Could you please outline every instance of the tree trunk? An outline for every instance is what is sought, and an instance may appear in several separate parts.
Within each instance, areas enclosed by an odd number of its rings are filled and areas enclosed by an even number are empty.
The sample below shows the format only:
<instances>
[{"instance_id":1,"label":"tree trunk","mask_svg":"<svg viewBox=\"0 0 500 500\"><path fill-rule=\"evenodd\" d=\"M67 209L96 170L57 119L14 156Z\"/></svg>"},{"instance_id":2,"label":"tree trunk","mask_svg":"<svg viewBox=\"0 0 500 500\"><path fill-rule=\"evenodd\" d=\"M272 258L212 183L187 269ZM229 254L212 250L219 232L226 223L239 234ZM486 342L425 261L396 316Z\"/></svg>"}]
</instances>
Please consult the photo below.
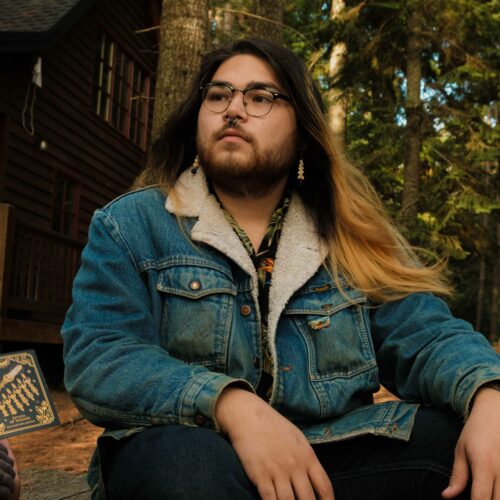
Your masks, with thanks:
<instances>
[{"instance_id":1,"label":"tree trunk","mask_svg":"<svg viewBox=\"0 0 500 500\"><path fill-rule=\"evenodd\" d=\"M496 251L493 258L494 260L492 277L491 298L489 339L491 342L499 340L498 328L499 322L499 318L498 313L500 297L500 222L496 222Z\"/></svg>"},{"instance_id":2,"label":"tree trunk","mask_svg":"<svg viewBox=\"0 0 500 500\"><path fill-rule=\"evenodd\" d=\"M330 53L329 68L328 75L331 83L331 87L327 94L328 112L328 120L335 140L341 151L344 151L345 145L345 133L347 109L347 102L342 90L335 87L336 82L343 68L347 50L346 44L342 42L333 45ZM345 4L344 0L332 0L330 15L330 19L333 20L337 18L345 8Z\"/></svg>"},{"instance_id":3,"label":"tree trunk","mask_svg":"<svg viewBox=\"0 0 500 500\"><path fill-rule=\"evenodd\" d=\"M487 261L484 248L480 248L479 251L480 254L478 288L477 293L476 310L476 314L474 326L476 331L481 331L483 327L483 314L485 289L486 275ZM482 214L480 217L480 223L484 232L486 233L488 229L489 218L487 214Z\"/></svg>"},{"instance_id":4,"label":"tree trunk","mask_svg":"<svg viewBox=\"0 0 500 500\"><path fill-rule=\"evenodd\" d=\"M482 327L483 303L485 286L486 268L486 259L484 255L482 255L480 260L479 279L477 296L475 325L474 326L476 331L481 331Z\"/></svg>"},{"instance_id":5,"label":"tree trunk","mask_svg":"<svg viewBox=\"0 0 500 500\"><path fill-rule=\"evenodd\" d=\"M161 22L161 34L155 97L152 137L157 138L166 120L175 107L188 93L192 79L198 68L202 55L207 48L208 38L208 0L184 0L180 2L176 0L163 0Z\"/></svg>"},{"instance_id":6,"label":"tree trunk","mask_svg":"<svg viewBox=\"0 0 500 500\"><path fill-rule=\"evenodd\" d=\"M406 72L407 82L407 91L406 114L407 121L406 134L406 150L404 168L404 180L401 216L408 219L414 219L417 215L420 173L420 162L422 109L420 95L420 89L422 72L421 63L422 37L422 12L416 5L409 14L408 25L407 58L407 68Z\"/></svg>"},{"instance_id":7,"label":"tree trunk","mask_svg":"<svg viewBox=\"0 0 500 500\"><path fill-rule=\"evenodd\" d=\"M254 5L254 13L265 19L256 19L254 31L256 36L280 43L283 41L283 28L282 30L283 18L284 0L276 0L272 1L266 0L255 0ZM266 20L274 21L273 23Z\"/></svg>"}]
</instances>

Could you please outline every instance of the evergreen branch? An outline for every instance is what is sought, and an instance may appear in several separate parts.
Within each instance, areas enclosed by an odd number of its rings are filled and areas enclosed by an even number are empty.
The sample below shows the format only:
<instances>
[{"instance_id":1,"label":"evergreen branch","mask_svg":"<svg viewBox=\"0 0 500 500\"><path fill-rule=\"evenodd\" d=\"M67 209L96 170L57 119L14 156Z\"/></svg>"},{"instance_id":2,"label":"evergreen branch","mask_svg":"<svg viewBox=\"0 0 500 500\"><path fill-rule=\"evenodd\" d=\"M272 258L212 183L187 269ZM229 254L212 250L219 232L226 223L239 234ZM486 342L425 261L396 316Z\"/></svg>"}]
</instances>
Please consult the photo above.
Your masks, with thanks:
<instances>
[{"instance_id":1,"label":"evergreen branch","mask_svg":"<svg viewBox=\"0 0 500 500\"><path fill-rule=\"evenodd\" d=\"M153 31L160 30L162 26L158 25L156 26L155 26L134 31L135 34L141 34Z\"/></svg>"},{"instance_id":2,"label":"evergreen branch","mask_svg":"<svg viewBox=\"0 0 500 500\"><path fill-rule=\"evenodd\" d=\"M216 7L214 10L224 12L235 14L239 14L275 25L288 30L294 33L303 39L307 43L315 50L318 50L310 40L304 35L300 32L290 26L280 22L255 14L246 11L227 8Z\"/></svg>"}]
</instances>

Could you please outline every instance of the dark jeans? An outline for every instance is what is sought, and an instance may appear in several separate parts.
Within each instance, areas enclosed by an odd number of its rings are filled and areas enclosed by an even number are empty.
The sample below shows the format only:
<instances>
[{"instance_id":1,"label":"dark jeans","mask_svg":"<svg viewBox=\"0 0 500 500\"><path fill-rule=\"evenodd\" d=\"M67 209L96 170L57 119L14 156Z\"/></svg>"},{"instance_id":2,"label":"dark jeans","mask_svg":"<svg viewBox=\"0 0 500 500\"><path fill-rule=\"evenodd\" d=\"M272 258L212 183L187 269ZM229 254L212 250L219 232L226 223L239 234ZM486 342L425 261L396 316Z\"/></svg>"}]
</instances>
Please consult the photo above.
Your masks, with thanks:
<instances>
[{"instance_id":1,"label":"dark jeans","mask_svg":"<svg viewBox=\"0 0 500 500\"><path fill-rule=\"evenodd\" d=\"M230 443L215 432L201 428L173 425L150 428L120 443L108 466L105 479L109 500L124 499L242 500L259 498L256 488L248 479ZM423 408L418 411L410 442L403 442L383 437L365 436L338 443L314 445L315 452L332 481L336 500L410 500L417 499L426 500L441 499L440 492L446 488L451 471L455 445L461 430L461 424L458 418L451 413L431 408ZM469 491L459 498L466 499L470 497Z\"/></svg>"}]
</instances>

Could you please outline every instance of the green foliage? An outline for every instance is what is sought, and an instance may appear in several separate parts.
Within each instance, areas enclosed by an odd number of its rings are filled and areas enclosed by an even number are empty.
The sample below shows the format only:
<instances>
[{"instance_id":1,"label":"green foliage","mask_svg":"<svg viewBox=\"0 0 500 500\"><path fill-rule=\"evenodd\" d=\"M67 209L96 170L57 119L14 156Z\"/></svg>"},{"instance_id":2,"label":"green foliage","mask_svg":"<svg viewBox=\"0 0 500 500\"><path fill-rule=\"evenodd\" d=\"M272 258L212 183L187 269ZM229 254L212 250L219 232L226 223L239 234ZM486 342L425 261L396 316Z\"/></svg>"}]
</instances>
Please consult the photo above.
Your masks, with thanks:
<instances>
[{"instance_id":1,"label":"green foliage","mask_svg":"<svg viewBox=\"0 0 500 500\"><path fill-rule=\"evenodd\" d=\"M483 257L491 270L487 274L483 324L487 326L493 263L498 257L495 230L499 207L499 157L498 96L500 89L500 57L498 39L500 16L500 1L446 0L375 1L347 0L344 14L333 22L329 20L330 2L299 0L289 0L285 14L285 22L306 37L306 41L291 30L285 31L287 44L312 67L314 76L325 91L332 86L342 89L348 100L346 139L348 153L354 162L362 166L380 194L390 213L397 218L401 203L406 126L405 110L407 21L410 8L419 8L424 14L424 26L421 34L422 48L422 117L421 184L417 220L398 220L403 231L413 244L426 248L436 258L448 258L450 278L460 292L455 295L455 308L470 321L474 321L478 286L478 263ZM336 81L330 81L328 74L328 57L332 45L341 41L347 43L348 53L343 72Z\"/></svg>"},{"instance_id":2,"label":"green foliage","mask_svg":"<svg viewBox=\"0 0 500 500\"><path fill-rule=\"evenodd\" d=\"M487 265L482 325L489 325L488 313L494 284L492 268L498 256L495 221L499 210L499 158L498 95L500 91L500 57L498 39L500 16L500 0L345 0L345 9L334 21L330 20L331 0L290 0L285 4L283 33L286 44L307 63L324 94L331 88L341 89L348 102L346 141L348 155L363 168L404 233L413 244L427 250L423 256L428 261L449 260L449 276L457 291L454 297L455 311L473 323L479 287L479 263L482 259ZM409 13L416 7L425 15L421 38L422 67L421 182L417 217L414 221L399 218L402 197L406 126L406 51ZM241 12L252 12L254 0L211 0L212 38L215 45L252 33L252 19ZM346 43L348 50L343 72L333 81L328 75L331 48L340 41Z\"/></svg>"}]
</instances>

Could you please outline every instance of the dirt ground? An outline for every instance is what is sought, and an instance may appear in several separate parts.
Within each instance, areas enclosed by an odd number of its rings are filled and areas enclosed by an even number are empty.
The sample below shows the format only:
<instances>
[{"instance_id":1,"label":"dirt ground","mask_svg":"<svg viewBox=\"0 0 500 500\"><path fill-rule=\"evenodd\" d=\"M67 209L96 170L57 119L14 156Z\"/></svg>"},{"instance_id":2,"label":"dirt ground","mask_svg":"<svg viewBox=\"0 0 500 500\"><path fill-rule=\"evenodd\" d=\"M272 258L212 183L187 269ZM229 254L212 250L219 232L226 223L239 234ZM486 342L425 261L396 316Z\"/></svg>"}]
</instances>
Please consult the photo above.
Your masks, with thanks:
<instances>
[{"instance_id":1,"label":"dirt ground","mask_svg":"<svg viewBox=\"0 0 500 500\"><path fill-rule=\"evenodd\" d=\"M96 440L102 429L94 426L82 418L66 392L61 389L50 389L60 419L61 425L57 427L45 429L13 437L8 440L12 447L21 470L34 469L48 469L79 473L86 472L89 461L93 452Z\"/></svg>"}]
</instances>

